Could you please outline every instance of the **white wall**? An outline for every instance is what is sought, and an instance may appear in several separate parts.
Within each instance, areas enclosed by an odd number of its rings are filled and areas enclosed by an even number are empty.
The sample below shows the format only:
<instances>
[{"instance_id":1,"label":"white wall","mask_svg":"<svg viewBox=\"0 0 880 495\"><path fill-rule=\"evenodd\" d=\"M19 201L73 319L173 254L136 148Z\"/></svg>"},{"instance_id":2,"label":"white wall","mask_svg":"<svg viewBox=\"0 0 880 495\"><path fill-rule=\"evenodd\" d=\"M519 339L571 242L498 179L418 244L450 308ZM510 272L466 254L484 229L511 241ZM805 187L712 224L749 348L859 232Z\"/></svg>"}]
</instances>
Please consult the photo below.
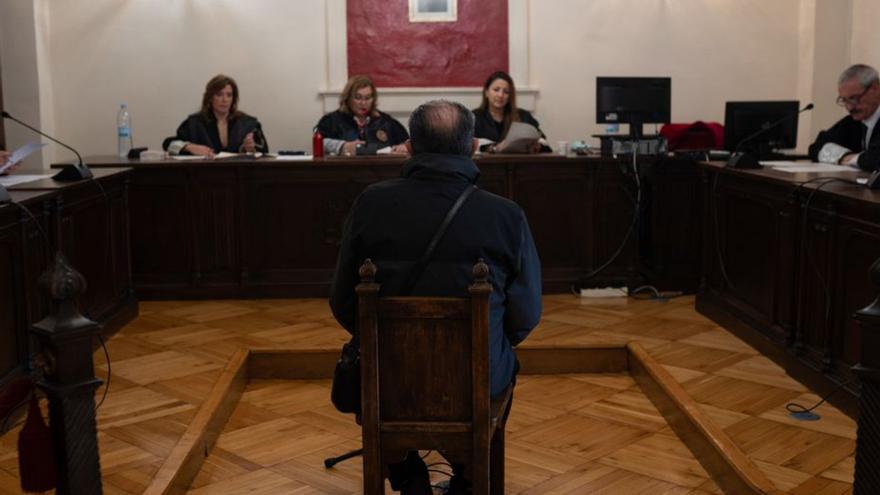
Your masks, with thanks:
<instances>
[{"instance_id":1,"label":"white wall","mask_svg":"<svg viewBox=\"0 0 880 495\"><path fill-rule=\"evenodd\" d=\"M6 109L70 142L86 155L115 153L115 117L119 102L127 102L133 114L135 145L158 148L188 113L197 110L205 82L220 71L236 78L242 90L240 108L261 118L272 149L308 149L311 130L323 111L327 91L338 90L345 71L344 0L3 0L0 4L0 59L3 65L3 93ZM817 131L839 117L839 109L833 108L837 72L854 58L877 65L880 57L875 0L510 0L512 67L522 87L536 91L527 97L551 140L584 138L602 129L595 122L595 77L601 75L667 75L673 78L673 121L723 120L724 101L738 99L795 99L816 101L817 111L803 120L799 147L803 150ZM15 147L29 137L11 123L7 127L8 146ZM44 163L68 158L64 150L50 145ZM383 105L393 106L393 102L388 91L382 97Z\"/></svg>"},{"instance_id":2,"label":"white wall","mask_svg":"<svg viewBox=\"0 0 880 495\"><path fill-rule=\"evenodd\" d=\"M723 122L724 104L726 100L796 99L798 52L798 18L799 0L757 0L717 1L695 0L658 1L632 0L556 0L531 3L532 30L531 83L541 89L537 110L544 131L554 139L580 138L603 130L595 121L595 76L672 76L672 121L677 122L700 120Z\"/></svg>"},{"instance_id":3,"label":"white wall","mask_svg":"<svg viewBox=\"0 0 880 495\"><path fill-rule=\"evenodd\" d=\"M817 135L819 131L828 127L845 115L845 111L835 104L837 93L837 83L839 74L851 64L850 35L853 19L852 0L815 0L815 16L816 20L813 37L815 45L814 64L812 76L813 84L812 96L816 107L812 113L811 140Z\"/></svg>"},{"instance_id":4,"label":"white wall","mask_svg":"<svg viewBox=\"0 0 880 495\"><path fill-rule=\"evenodd\" d=\"M853 6L853 15L851 47L851 54L853 63L866 63L875 67L880 66L880 28L880 6L876 0L852 0Z\"/></svg>"},{"instance_id":5,"label":"white wall","mask_svg":"<svg viewBox=\"0 0 880 495\"><path fill-rule=\"evenodd\" d=\"M221 72L237 80L241 94L239 109L261 118L271 149L303 147L320 112L317 91L325 82L324 29L324 2L320 0L248 0L161 0L53 0L49 18L52 29L50 48L59 135L79 145L86 154L112 154L116 148L115 121L119 103L126 101L132 114L135 145L159 148L163 138L173 134L186 115L199 109L206 80Z\"/></svg>"},{"instance_id":6,"label":"white wall","mask_svg":"<svg viewBox=\"0 0 880 495\"><path fill-rule=\"evenodd\" d=\"M41 126L41 87L38 66L35 62L39 58L37 54L36 31L38 25L35 21L35 2L30 0L22 1L0 1L0 61L3 65L2 76L4 109L17 118L34 126ZM6 135L7 148L13 149L28 140L33 140L32 132L7 120L4 124ZM42 152L37 152L24 163L25 168L33 168L42 166Z\"/></svg>"}]
</instances>

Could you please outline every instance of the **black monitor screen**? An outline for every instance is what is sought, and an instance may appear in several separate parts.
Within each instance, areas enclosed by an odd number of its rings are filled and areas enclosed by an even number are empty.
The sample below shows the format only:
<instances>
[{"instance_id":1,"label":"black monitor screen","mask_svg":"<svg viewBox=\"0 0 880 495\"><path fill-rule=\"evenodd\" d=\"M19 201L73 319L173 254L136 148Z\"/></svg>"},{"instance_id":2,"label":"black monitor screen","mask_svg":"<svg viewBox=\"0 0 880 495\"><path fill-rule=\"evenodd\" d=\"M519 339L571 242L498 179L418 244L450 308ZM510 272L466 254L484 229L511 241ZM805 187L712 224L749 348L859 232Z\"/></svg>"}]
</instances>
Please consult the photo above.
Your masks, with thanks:
<instances>
[{"instance_id":1,"label":"black monitor screen","mask_svg":"<svg viewBox=\"0 0 880 495\"><path fill-rule=\"evenodd\" d=\"M671 79L667 77L597 77L596 91L597 123L627 123L631 125L631 134L641 135L641 123L670 123L671 95Z\"/></svg>"},{"instance_id":2,"label":"black monitor screen","mask_svg":"<svg viewBox=\"0 0 880 495\"><path fill-rule=\"evenodd\" d=\"M725 116L725 149L736 152L744 139L763 129L767 130L748 141L738 150L765 153L775 149L791 149L796 147L799 101L746 101L740 102L730 101L726 103ZM783 121L774 127L769 127L778 121Z\"/></svg>"}]
</instances>

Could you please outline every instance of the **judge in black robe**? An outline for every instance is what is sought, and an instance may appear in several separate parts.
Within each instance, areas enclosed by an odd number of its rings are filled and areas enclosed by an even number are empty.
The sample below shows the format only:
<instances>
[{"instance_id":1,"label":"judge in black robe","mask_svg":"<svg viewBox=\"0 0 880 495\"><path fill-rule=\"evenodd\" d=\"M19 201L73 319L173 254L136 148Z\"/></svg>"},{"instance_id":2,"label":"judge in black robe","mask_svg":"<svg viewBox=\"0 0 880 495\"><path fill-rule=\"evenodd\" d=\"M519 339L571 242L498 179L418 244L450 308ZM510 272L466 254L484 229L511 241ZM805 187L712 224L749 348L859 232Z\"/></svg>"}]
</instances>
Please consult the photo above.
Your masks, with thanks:
<instances>
[{"instance_id":1,"label":"judge in black robe","mask_svg":"<svg viewBox=\"0 0 880 495\"><path fill-rule=\"evenodd\" d=\"M404 154L408 153L404 144L409 138L409 134L403 125L391 116L377 109L378 94L375 85L368 77L357 75L350 78L340 96L338 109L323 116L315 128L323 137L324 153L331 155L343 155L368 154L373 154L380 148L391 147L392 153Z\"/></svg>"},{"instance_id":2,"label":"judge in black robe","mask_svg":"<svg viewBox=\"0 0 880 495\"><path fill-rule=\"evenodd\" d=\"M481 145L479 150L487 152L503 152L501 143L506 137L512 122L522 122L533 126L541 133L542 139L533 147L532 152L548 152L552 150L544 141L546 136L540 129L538 121L527 111L517 107L515 86L513 80L506 72L498 71L489 76L484 84L482 102L479 108L473 110L475 118L475 137L494 142Z\"/></svg>"}]
</instances>

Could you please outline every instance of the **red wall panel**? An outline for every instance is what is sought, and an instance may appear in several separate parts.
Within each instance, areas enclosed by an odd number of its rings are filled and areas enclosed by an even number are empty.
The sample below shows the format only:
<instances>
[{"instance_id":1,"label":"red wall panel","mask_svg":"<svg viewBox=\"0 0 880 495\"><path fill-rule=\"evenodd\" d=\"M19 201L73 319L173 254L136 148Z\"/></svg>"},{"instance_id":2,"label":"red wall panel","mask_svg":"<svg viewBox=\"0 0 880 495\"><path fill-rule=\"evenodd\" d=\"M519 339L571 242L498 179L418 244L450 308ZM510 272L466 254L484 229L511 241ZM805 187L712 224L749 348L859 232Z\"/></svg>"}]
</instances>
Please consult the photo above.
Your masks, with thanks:
<instances>
[{"instance_id":1,"label":"red wall panel","mask_svg":"<svg viewBox=\"0 0 880 495\"><path fill-rule=\"evenodd\" d=\"M409 19L408 0L347 0L348 75L362 74L370 76L376 85L382 87L414 87L443 86L448 87L481 86L488 75L495 70L508 70L508 15L507 0L458 0L458 21L452 22L411 23Z\"/></svg>"}]
</instances>

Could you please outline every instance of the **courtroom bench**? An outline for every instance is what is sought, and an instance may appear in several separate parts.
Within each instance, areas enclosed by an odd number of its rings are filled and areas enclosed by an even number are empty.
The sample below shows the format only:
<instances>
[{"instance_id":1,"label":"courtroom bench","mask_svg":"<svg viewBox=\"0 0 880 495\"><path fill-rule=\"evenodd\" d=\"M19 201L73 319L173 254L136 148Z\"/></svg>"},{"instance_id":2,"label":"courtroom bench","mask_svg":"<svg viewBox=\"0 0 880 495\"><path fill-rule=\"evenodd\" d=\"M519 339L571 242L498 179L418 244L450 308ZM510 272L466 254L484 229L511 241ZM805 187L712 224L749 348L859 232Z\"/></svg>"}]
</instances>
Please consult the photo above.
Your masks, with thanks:
<instances>
[{"instance_id":1,"label":"courtroom bench","mask_svg":"<svg viewBox=\"0 0 880 495\"><path fill-rule=\"evenodd\" d=\"M86 278L88 286L79 301L80 309L85 315L102 325L102 334L107 337L137 316L138 308L131 281L127 186L132 172L127 168L107 168L94 171L95 180L61 183L48 178L9 187L11 198L28 212L12 204L0 206L0 315L0 388L12 378L29 370L33 347L26 333L31 325L49 314L51 302L38 281L55 252L63 253L74 267Z\"/></svg>"},{"instance_id":2,"label":"courtroom bench","mask_svg":"<svg viewBox=\"0 0 880 495\"><path fill-rule=\"evenodd\" d=\"M287 161L243 158L208 161L143 161L91 156L86 160L93 169L123 165L134 168L130 189L133 280L139 299L199 299L253 297L327 297L332 279L344 220L357 195L371 183L399 176L405 157L380 156ZM626 238L634 213L635 187L628 160L542 154L481 156L475 160L481 171L478 186L519 203L528 217L542 263L544 292L567 292L585 287L657 285L661 288L695 292L699 275L700 213L695 207L699 193L698 170L692 161L668 159L641 159L640 172L643 186L641 219L614 262L590 279L585 276L611 258Z\"/></svg>"},{"instance_id":3,"label":"courtroom bench","mask_svg":"<svg viewBox=\"0 0 880 495\"><path fill-rule=\"evenodd\" d=\"M726 168L720 163L703 163L702 199L704 242L702 276L696 302L697 310L720 322L785 366L787 370L821 393L831 391L836 384L845 384L849 392L856 393L858 386L849 368L857 362L861 343L860 332L852 316L855 311L868 305L877 295L868 278L868 269L880 255L880 192L853 183L825 182L818 177L833 177L851 181L868 173L788 173L769 169L737 170ZM853 412L854 402L843 407ZM804 372L799 363L816 373Z\"/></svg>"}]
</instances>

